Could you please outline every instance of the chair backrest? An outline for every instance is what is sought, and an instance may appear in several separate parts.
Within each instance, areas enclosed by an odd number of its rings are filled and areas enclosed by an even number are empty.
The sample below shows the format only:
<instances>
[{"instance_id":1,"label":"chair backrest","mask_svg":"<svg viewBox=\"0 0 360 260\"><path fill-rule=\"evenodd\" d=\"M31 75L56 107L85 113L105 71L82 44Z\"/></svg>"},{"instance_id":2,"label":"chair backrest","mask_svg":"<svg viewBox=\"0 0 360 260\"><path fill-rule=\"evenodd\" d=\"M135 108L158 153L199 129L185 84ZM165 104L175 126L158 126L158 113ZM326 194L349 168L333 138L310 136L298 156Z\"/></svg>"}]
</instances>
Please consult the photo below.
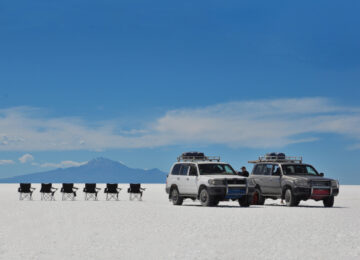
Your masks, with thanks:
<instances>
[{"instance_id":1,"label":"chair backrest","mask_svg":"<svg viewBox=\"0 0 360 260\"><path fill-rule=\"evenodd\" d=\"M72 193L73 191L74 184L72 183L63 183L62 190L63 192L68 193Z\"/></svg>"},{"instance_id":2,"label":"chair backrest","mask_svg":"<svg viewBox=\"0 0 360 260\"><path fill-rule=\"evenodd\" d=\"M112 193L116 193L118 192L117 187L118 189L118 184L107 184L107 192Z\"/></svg>"},{"instance_id":3,"label":"chair backrest","mask_svg":"<svg viewBox=\"0 0 360 260\"><path fill-rule=\"evenodd\" d=\"M96 192L96 184L94 183L86 183L85 186L85 191L87 192L91 192L89 193L93 192Z\"/></svg>"},{"instance_id":4,"label":"chair backrest","mask_svg":"<svg viewBox=\"0 0 360 260\"><path fill-rule=\"evenodd\" d=\"M138 193L140 192L141 184L130 184L130 192L134 193Z\"/></svg>"},{"instance_id":5,"label":"chair backrest","mask_svg":"<svg viewBox=\"0 0 360 260\"><path fill-rule=\"evenodd\" d=\"M48 193L53 192L51 191L52 185L51 183L44 184L46 183L42 183L41 185L41 189L40 192L43 193Z\"/></svg>"},{"instance_id":6,"label":"chair backrest","mask_svg":"<svg viewBox=\"0 0 360 260\"><path fill-rule=\"evenodd\" d=\"M20 183L20 187L19 191L22 192L31 192L31 184L29 183Z\"/></svg>"}]
</instances>

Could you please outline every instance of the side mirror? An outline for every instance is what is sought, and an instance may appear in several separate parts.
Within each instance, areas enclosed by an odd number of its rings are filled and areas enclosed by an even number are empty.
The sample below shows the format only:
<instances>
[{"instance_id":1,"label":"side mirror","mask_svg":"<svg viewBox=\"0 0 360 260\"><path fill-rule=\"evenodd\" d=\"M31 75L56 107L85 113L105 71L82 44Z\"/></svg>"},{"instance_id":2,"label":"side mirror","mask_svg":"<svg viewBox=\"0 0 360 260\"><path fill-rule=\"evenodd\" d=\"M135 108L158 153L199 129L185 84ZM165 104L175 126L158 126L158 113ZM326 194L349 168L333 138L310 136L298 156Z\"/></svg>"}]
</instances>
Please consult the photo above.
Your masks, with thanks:
<instances>
[{"instance_id":1,"label":"side mirror","mask_svg":"<svg viewBox=\"0 0 360 260\"><path fill-rule=\"evenodd\" d=\"M324 173L320 173L319 176L323 177L324 175Z\"/></svg>"}]
</instances>

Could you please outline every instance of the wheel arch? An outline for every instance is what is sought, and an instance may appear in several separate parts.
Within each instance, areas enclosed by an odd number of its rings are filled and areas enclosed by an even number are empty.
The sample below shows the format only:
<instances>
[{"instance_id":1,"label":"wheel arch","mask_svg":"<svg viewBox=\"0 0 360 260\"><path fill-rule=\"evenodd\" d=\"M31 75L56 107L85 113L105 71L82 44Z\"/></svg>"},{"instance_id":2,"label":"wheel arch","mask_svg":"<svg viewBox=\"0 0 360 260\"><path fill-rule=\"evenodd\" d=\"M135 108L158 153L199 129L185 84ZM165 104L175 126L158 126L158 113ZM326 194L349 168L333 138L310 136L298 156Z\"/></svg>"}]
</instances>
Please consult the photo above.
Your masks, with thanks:
<instances>
[{"instance_id":1,"label":"wheel arch","mask_svg":"<svg viewBox=\"0 0 360 260\"><path fill-rule=\"evenodd\" d=\"M287 189L288 189L292 190L293 188L290 184L286 184L282 187L281 198L284 199L285 197L285 193Z\"/></svg>"},{"instance_id":2,"label":"wheel arch","mask_svg":"<svg viewBox=\"0 0 360 260\"><path fill-rule=\"evenodd\" d=\"M202 183L199 187L197 197L198 200L200 197L200 193L202 189L207 189L207 186L203 184Z\"/></svg>"},{"instance_id":3,"label":"wheel arch","mask_svg":"<svg viewBox=\"0 0 360 260\"><path fill-rule=\"evenodd\" d=\"M178 191L178 186L176 184L172 184L170 187L169 194L169 199L171 199L171 194L173 189L177 189Z\"/></svg>"}]
</instances>

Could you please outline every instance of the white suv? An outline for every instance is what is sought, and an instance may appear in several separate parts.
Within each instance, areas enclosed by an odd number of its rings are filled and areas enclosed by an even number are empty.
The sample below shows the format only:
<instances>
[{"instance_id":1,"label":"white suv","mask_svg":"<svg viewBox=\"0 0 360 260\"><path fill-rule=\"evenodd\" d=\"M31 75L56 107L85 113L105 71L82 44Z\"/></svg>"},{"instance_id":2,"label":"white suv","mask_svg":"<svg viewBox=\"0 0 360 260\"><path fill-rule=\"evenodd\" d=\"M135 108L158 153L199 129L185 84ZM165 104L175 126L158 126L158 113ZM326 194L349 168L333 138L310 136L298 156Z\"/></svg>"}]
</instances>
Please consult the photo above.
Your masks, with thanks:
<instances>
[{"instance_id":1,"label":"white suv","mask_svg":"<svg viewBox=\"0 0 360 260\"><path fill-rule=\"evenodd\" d=\"M190 198L194 200L199 199L203 206L216 206L221 201L238 200L241 207L248 207L251 203L252 199L252 195L255 189L255 182L239 175L229 164L220 161L220 157L208 157L202 153L192 152L190 153L184 153L179 157L177 162L173 165L166 181L166 191L169 195L169 199L176 205L182 205L184 199Z\"/></svg>"}]
</instances>

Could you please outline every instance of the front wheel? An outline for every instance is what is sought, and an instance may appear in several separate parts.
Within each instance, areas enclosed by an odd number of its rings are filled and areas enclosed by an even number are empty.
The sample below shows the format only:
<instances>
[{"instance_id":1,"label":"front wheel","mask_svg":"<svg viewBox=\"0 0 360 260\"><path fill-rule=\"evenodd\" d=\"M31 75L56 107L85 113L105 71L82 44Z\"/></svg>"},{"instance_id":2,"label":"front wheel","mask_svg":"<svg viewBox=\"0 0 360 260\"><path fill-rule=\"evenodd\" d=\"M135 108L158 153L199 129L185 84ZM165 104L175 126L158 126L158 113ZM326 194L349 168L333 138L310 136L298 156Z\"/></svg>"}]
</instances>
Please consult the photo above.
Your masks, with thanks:
<instances>
[{"instance_id":1,"label":"front wheel","mask_svg":"<svg viewBox=\"0 0 360 260\"><path fill-rule=\"evenodd\" d=\"M200 192L199 198L202 206L213 206L217 205L214 203L216 202L214 198L211 196L206 188L203 188Z\"/></svg>"},{"instance_id":2,"label":"front wheel","mask_svg":"<svg viewBox=\"0 0 360 260\"><path fill-rule=\"evenodd\" d=\"M241 207L249 207L252 201L252 197L250 196L244 196L242 197L238 200Z\"/></svg>"},{"instance_id":3,"label":"front wheel","mask_svg":"<svg viewBox=\"0 0 360 260\"><path fill-rule=\"evenodd\" d=\"M265 198L261 195L261 190L259 188L255 188L255 190L252 197L252 201L251 204L254 205L264 205L265 202Z\"/></svg>"},{"instance_id":4,"label":"front wheel","mask_svg":"<svg viewBox=\"0 0 360 260\"><path fill-rule=\"evenodd\" d=\"M291 189L290 188L285 191L285 197L286 205L290 207L296 206L298 205L300 201L296 198Z\"/></svg>"},{"instance_id":5,"label":"front wheel","mask_svg":"<svg viewBox=\"0 0 360 260\"><path fill-rule=\"evenodd\" d=\"M183 199L184 198L180 197L180 195L177 188L173 188L172 192L171 193L171 198L173 205L182 205L183 201Z\"/></svg>"},{"instance_id":6,"label":"front wheel","mask_svg":"<svg viewBox=\"0 0 360 260\"><path fill-rule=\"evenodd\" d=\"M330 196L330 197L324 199L323 201L324 207L333 207L334 203L334 196Z\"/></svg>"}]
</instances>

